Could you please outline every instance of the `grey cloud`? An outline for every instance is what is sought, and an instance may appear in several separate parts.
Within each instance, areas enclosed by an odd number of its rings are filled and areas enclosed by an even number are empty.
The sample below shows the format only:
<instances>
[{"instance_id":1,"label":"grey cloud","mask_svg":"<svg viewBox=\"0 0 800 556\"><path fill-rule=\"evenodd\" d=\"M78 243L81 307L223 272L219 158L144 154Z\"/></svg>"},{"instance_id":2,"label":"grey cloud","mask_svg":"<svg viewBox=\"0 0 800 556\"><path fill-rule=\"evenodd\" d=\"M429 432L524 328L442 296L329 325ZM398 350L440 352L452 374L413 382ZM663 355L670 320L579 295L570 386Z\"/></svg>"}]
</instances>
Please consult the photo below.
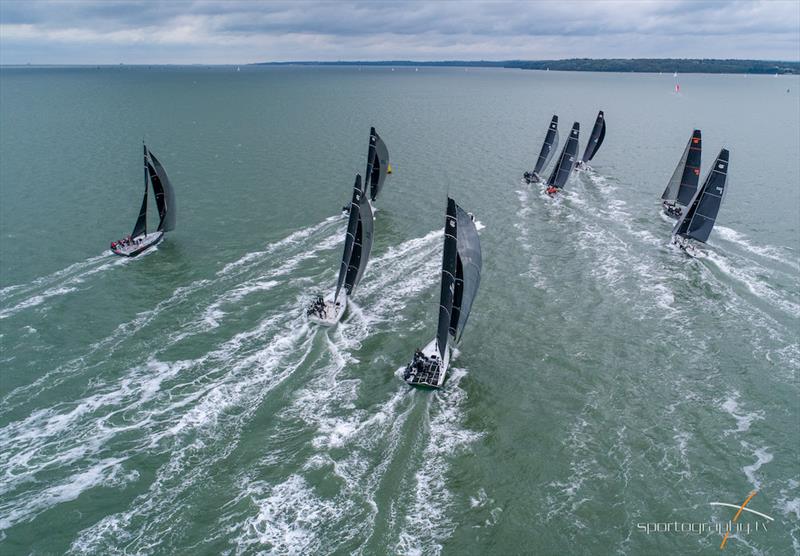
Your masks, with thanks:
<instances>
[{"instance_id":1,"label":"grey cloud","mask_svg":"<svg viewBox=\"0 0 800 556\"><path fill-rule=\"evenodd\" d=\"M40 60L14 59L27 51L40 57L50 49L50 59L69 53L77 62L96 63L96 46L105 45L125 62L240 62L283 59L414 58L439 59L473 57L488 59L518 58L675 56L756 58L769 56L795 60L800 57L800 5L794 0L645 1L475 2L334 2L316 1L294 2L125 1L113 2L75 1L6 1L0 2L0 62L9 63ZM149 41L160 48L141 48ZM131 45L137 45L137 54L129 52ZM80 44L87 45L82 56Z\"/></svg>"}]
</instances>

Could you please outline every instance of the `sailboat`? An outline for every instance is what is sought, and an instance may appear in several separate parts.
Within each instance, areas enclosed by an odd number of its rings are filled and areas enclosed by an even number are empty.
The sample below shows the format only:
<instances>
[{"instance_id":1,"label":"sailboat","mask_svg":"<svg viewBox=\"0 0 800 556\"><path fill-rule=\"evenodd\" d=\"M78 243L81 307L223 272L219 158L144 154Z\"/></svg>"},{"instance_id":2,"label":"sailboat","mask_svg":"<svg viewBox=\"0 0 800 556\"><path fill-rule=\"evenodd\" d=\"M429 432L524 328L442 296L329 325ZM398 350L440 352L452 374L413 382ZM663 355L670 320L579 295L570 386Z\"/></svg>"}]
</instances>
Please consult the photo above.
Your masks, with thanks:
<instances>
[{"instance_id":1,"label":"sailboat","mask_svg":"<svg viewBox=\"0 0 800 556\"><path fill-rule=\"evenodd\" d=\"M574 167L579 146L579 132L580 126L578 122L574 122L572 129L559 157L557 164L555 165L547 182L547 187L546 192L552 196L565 186L572 172Z\"/></svg>"},{"instance_id":2,"label":"sailboat","mask_svg":"<svg viewBox=\"0 0 800 556\"><path fill-rule=\"evenodd\" d=\"M166 232L173 230L176 224L176 207L174 190L163 166L153 153L143 144L144 160L144 183L145 189L139 214L131 234L123 239L111 243L111 251L118 255L128 257L135 257L161 241ZM152 187L159 215L159 224L155 231L147 232L147 217L148 191Z\"/></svg>"},{"instance_id":3,"label":"sailboat","mask_svg":"<svg viewBox=\"0 0 800 556\"><path fill-rule=\"evenodd\" d=\"M691 201L698 187L701 164L701 152L702 146L701 131L696 129L689 140L683 154L676 167L674 172L661 197L663 210L665 214L674 218L679 218L684 209Z\"/></svg>"},{"instance_id":4,"label":"sailboat","mask_svg":"<svg viewBox=\"0 0 800 556\"><path fill-rule=\"evenodd\" d=\"M448 197L444 230L444 246L442 264L439 315L436 337L421 350L416 350L411 363L406 367L403 377L408 384L438 388L442 386L450 363L452 346L460 340L479 286L482 263L480 241L472 215L466 212Z\"/></svg>"},{"instance_id":5,"label":"sailboat","mask_svg":"<svg viewBox=\"0 0 800 556\"><path fill-rule=\"evenodd\" d=\"M389 158L388 148L373 126L370 131L369 145L367 159L367 164L364 183L364 194L368 196L368 201L373 209L371 204L375 202L382 188L387 175L391 174L392 170ZM347 213L350 209L350 205L345 205L342 212Z\"/></svg>"},{"instance_id":6,"label":"sailboat","mask_svg":"<svg viewBox=\"0 0 800 556\"><path fill-rule=\"evenodd\" d=\"M318 296L307 310L307 315L310 321L326 326L331 326L337 323L342 317L346 309L348 298L353 292L363 276L368 263L373 240L373 231L374 221L371 206L362 188L361 175L357 174L354 184L343 253L335 292L325 298Z\"/></svg>"},{"instance_id":7,"label":"sailboat","mask_svg":"<svg viewBox=\"0 0 800 556\"><path fill-rule=\"evenodd\" d=\"M524 173L524 178L527 183L538 183L541 179L540 174L546 167L557 148L559 139L558 132L558 116L554 114L545 137L543 144L533 171Z\"/></svg>"},{"instance_id":8,"label":"sailboat","mask_svg":"<svg viewBox=\"0 0 800 556\"><path fill-rule=\"evenodd\" d=\"M712 230L725 193L729 161L729 150L722 148L714 164L707 174L702 186L696 191L686 211L676 224L672 232L672 242L677 245L689 255L695 255L695 248L693 242L705 243Z\"/></svg>"},{"instance_id":9,"label":"sailboat","mask_svg":"<svg viewBox=\"0 0 800 556\"><path fill-rule=\"evenodd\" d=\"M585 149L582 159L577 164L576 169L584 169L587 167L588 163L596 154L602 144L603 143L606 131L606 126L603 112L601 109L598 114L588 142Z\"/></svg>"}]
</instances>

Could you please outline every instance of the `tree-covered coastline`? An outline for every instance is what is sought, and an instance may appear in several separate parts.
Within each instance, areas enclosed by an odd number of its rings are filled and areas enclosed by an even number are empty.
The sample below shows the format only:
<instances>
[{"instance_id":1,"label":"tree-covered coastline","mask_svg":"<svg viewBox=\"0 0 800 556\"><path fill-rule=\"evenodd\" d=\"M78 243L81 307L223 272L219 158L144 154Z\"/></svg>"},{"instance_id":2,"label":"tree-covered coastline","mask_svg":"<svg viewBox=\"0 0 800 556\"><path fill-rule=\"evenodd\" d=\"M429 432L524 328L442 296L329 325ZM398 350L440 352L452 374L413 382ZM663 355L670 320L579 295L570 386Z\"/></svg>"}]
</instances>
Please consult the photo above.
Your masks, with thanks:
<instances>
[{"instance_id":1,"label":"tree-covered coastline","mask_svg":"<svg viewBox=\"0 0 800 556\"><path fill-rule=\"evenodd\" d=\"M398 60L376 61L340 61L328 62L312 61L290 62L263 62L255 65L301 65L350 66L391 66L402 67L406 66L423 67L429 66L446 67L494 67L533 70L572 71L660 73L663 72L733 74L800 74L800 62L755 60L719 59L659 59L649 58L627 59L600 59L577 58L573 59L532 61L520 60L496 61L467 61L463 60L447 61L420 61Z\"/></svg>"}]
</instances>

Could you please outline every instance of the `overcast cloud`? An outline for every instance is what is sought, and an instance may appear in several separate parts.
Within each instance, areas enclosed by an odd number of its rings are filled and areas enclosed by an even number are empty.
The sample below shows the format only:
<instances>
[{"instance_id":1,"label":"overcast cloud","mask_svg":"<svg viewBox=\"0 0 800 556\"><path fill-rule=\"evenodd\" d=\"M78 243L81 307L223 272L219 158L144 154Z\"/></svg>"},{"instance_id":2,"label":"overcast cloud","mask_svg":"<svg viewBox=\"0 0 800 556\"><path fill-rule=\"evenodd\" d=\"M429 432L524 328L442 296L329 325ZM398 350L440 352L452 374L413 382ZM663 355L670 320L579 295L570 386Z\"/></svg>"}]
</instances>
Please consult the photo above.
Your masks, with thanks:
<instances>
[{"instance_id":1,"label":"overcast cloud","mask_svg":"<svg viewBox=\"0 0 800 556\"><path fill-rule=\"evenodd\" d=\"M750 58L800 61L800 0L720 1L673 1L418 2L412 1L372 2L138 1L32 1L0 0L0 64L210 63L240 64L260 61L421 59L425 60L482 59L486 60L633 57Z\"/></svg>"}]
</instances>

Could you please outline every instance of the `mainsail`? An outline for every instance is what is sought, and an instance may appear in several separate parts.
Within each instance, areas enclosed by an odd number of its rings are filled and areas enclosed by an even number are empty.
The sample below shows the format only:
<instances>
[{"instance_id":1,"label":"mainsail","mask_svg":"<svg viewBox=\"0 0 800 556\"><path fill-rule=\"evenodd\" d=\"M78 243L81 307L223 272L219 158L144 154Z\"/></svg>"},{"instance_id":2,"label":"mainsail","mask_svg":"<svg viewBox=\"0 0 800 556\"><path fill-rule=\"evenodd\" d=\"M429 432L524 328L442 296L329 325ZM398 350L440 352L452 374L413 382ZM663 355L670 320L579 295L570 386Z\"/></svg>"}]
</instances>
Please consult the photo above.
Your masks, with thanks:
<instances>
[{"instance_id":1,"label":"mainsail","mask_svg":"<svg viewBox=\"0 0 800 556\"><path fill-rule=\"evenodd\" d=\"M703 242L707 240L714 225L725 191L729 161L729 150L722 148L713 166L707 175L703 184L696 192L683 216L676 224L673 230L673 234Z\"/></svg>"},{"instance_id":2,"label":"mainsail","mask_svg":"<svg viewBox=\"0 0 800 556\"><path fill-rule=\"evenodd\" d=\"M355 179L343 254L334 300L337 299L343 285L348 295L352 292L360 280L366 267L371 249L373 234L373 218L371 210L363 192L360 173Z\"/></svg>"},{"instance_id":3,"label":"mainsail","mask_svg":"<svg viewBox=\"0 0 800 556\"><path fill-rule=\"evenodd\" d=\"M582 158L582 162L589 162L596 154L603 142L605 136L606 128L603 111L601 110L598 114L591 134Z\"/></svg>"},{"instance_id":4,"label":"mainsail","mask_svg":"<svg viewBox=\"0 0 800 556\"><path fill-rule=\"evenodd\" d=\"M482 261L480 241L473 219L460 207L456 204L457 236L457 255L454 294L449 331L455 342L459 341L465 325L470 313L471 307L480 284Z\"/></svg>"},{"instance_id":5,"label":"mainsail","mask_svg":"<svg viewBox=\"0 0 800 556\"><path fill-rule=\"evenodd\" d=\"M548 164L552 156L557 149L559 140L557 127L558 127L558 115L553 115L552 119L534 169L532 172L538 176Z\"/></svg>"},{"instance_id":6,"label":"mainsail","mask_svg":"<svg viewBox=\"0 0 800 556\"><path fill-rule=\"evenodd\" d=\"M455 289L455 283L457 267L458 222L457 211L457 206L454 200L448 197L446 217L444 232L444 244L441 279L439 315L437 331L437 344L440 358L444 358L447 347Z\"/></svg>"},{"instance_id":7,"label":"mainsail","mask_svg":"<svg viewBox=\"0 0 800 556\"><path fill-rule=\"evenodd\" d=\"M148 187L148 168L149 164L148 159L148 152L146 146L143 145L144 153L144 193L139 214L130 237L134 238L146 233L146 219L147 209Z\"/></svg>"},{"instance_id":8,"label":"mainsail","mask_svg":"<svg viewBox=\"0 0 800 556\"><path fill-rule=\"evenodd\" d=\"M699 181L701 162L701 130L694 130L692 135L678 164L662 196L662 200L669 202L678 203L684 206L689 204L697 189Z\"/></svg>"},{"instance_id":9,"label":"mainsail","mask_svg":"<svg viewBox=\"0 0 800 556\"><path fill-rule=\"evenodd\" d=\"M371 201L375 201L385 181L389 166L389 156L387 147L373 126L371 128L364 187L365 191L369 185Z\"/></svg>"},{"instance_id":10,"label":"mainsail","mask_svg":"<svg viewBox=\"0 0 800 556\"><path fill-rule=\"evenodd\" d=\"M163 166L153 153L149 151L150 159L152 163L149 167L151 171L150 175L153 188L159 213L160 219L158 230L165 232L173 230L176 224L176 214L177 210L174 191L171 183Z\"/></svg>"},{"instance_id":11,"label":"mainsail","mask_svg":"<svg viewBox=\"0 0 800 556\"><path fill-rule=\"evenodd\" d=\"M562 189L569 178L574 167L576 160L575 159L578 151L579 129L579 123L575 122L557 163L549 177L547 185Z\"/></svg>"}]
</instances>

